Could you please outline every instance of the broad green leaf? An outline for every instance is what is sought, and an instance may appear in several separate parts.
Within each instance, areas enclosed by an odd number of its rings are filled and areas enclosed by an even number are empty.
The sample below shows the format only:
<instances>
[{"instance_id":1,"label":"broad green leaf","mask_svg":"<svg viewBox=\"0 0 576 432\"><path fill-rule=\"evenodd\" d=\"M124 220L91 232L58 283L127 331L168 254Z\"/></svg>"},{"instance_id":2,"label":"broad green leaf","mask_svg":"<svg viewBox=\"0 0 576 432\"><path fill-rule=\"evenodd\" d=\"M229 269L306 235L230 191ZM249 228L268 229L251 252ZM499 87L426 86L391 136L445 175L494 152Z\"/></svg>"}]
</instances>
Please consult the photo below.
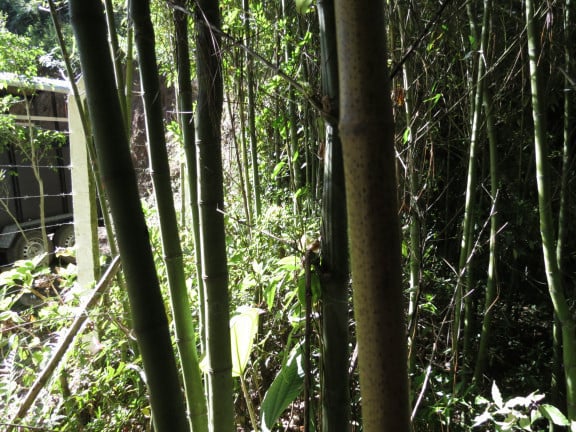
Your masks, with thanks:
<instances>
[{"instance_id":1,"label":"broad green leaf","mask_svg":"<svg viewBox=\"0 0 576 432\"><path fill-rule=\"evenodd\" d=\"M261 427L263 432L270 432L272 428L280 416L288 406L301 393L304 382L304 371L302 365L302 354L301 345L297 345L292 351L288 360L276 377L265 395L261 405Z\"/></svg>"},{"instance_id":2,"label":"broad green leaf","mask_svg":"<svg viewBox=\"0 0 576 432\"><path fill-rule=\"evenodd\" d=\"M543 417L541 412L538 410L531 410L530 414L530 418L531 424Z\"/></svg>"},{"instance_id":3,"label":"broad green leaf","mask_svg":"<svg viewBox=\"0 0 576 432\"><path fill-rule=\"evenodd\" d=\"M300 260L297 256L291 255L278 260L277 263L279 267L285 270L291 271L295 271L300 269L301 267Z\"/></svg>"},{"instance_id":4,"label":"broad green leaf","mask_svg":"<svg viewBox=\"0 0 576 432\"><path fill-rule=\"evenodd\" d=\"M526 430L530 431L531 429L531 418L525 417L521 417L523 418L518 419L518 426L524 430Z\"/></svg>"},{"instance_id":5,"label":"broad green leaf","mask_svg":"<svg viewBox=\"0 0 576 432\"><path fill-rule=\"evenodd\" d=\"M262 311L256 308L242 307L240 314L233 317L230 322L232 362L232 376L238 377L243 375L251 353L254 339L257 333L259 316Z\"/></svg>"},{"instance_id":6,"label":"broad green leaf","mask_svg":"<svg viewBox=\"0 0 576 432\"><path fill-rule=\"evenodd\" d=\"M494 402L497 406L498 408L502 408L503 406L503 401L501 393L498 387L497 386L495 381L494 381L492 386L491 393L492 398Z\"/></svg>"},{"instance_id":7,"label":"broad green leaf","mask_svg":"<svg viewBox=\"0 0 576 432\"><path fill-rule=\"evenodd\" d=\"M550 421L557 425L562 426L569 426L570 422L559 409L552 405L546 404L542 404L539 408L540 412Z\"/></svg>"},{"instance_id":8,"label":"broad green leaf","mask_svg":"<svg viewBox=\"0 0 576 432\"><path fill-rule=\"evenodd\" d=\"M244 371L249 358L255 336L257 332L259 315L263 310L257 308L239 307L240 314L233 317L230 321L231 342L232 364L232 376L240 376ZM209 369L208 356L203 356L199 362L199 366L203 373L207 373Z\"/></svg>"}]
</instances>

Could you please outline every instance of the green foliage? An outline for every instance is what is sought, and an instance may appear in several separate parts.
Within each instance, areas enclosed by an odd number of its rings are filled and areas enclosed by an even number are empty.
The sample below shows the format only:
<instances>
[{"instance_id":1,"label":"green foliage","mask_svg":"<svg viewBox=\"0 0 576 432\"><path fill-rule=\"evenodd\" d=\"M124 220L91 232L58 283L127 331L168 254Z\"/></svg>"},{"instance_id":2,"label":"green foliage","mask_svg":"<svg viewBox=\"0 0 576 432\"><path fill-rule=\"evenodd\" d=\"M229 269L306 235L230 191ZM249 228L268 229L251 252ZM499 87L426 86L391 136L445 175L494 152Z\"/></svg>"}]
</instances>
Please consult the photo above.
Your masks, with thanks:
<instances>
[{"instance_id":1,"label":"green foliage","mask_svg":"<svg viewBox=\"0 0 576 432\"><path fill-rule=\"evenodd\" d=\"M415 430L505 430L543 430L549 423L566 424L562 414L541 397L549 394L552 313L544 287L537 216L529 107L521 63L524 31L519 3L494 10L492 53L483 53L488 64L495 58L489 89L494 96L501 173L498 241L500 245L499 298L492 306L494 330L486 381L497 380L505 394L527 394L535 387L543 391L506 400L493 386L490 401L479 396L486 388L463 386L449 368L454 359L447 336L453 315L453 290L459 276L454 269L466 177L466 144L469 137L472 61L480 43L470 33L464 8L448 8L438 20L435 2L421 3L416 15L403 9L403 2L389 2L391 65L396 64L409 46L414 47L405 64L415 81L403 83L399 72L392 87L403 89L402 97L394 96L400 190L404 204L401 215L407 227L412 218L419 218L422 228L421 290L418 299L413 346L415 363L411 379L413 400L422 396L414 417ZM303 359L294 352L303 340L304 304L303 235L318 236L322 164L318 143L324 139L317 131L324 126L303 97L312 95L321 100L316 10L309 0L290 2L252 2L246 15L239 1L222 1L223 29L230 37L222 40L223 71L231 117L224 125L225 150L227 240L232 308L244 305L261 308L258 339L252 337L255 327L253 319L245 319L241 357L235 372L244 373L252 401L260 406L263 424L271 429L300 391L301 379L295 366ZM63 395L60 383L52 380L43 403L29 416L28 422L61 430L141 430L150 422L140 363L121 304L125 294L115 287L106 305L91 312L92 324L71 351L65 365L70 396ZM59 291L65 302L47 295L44 300L34 294L36 281L49 275L28 262L3 275L0 316L3 332L0 344L2 375L0 382L0 415L4 421L47 357L58 332L62 331L77 301ZM29 75L38 74L38 61L52 42L37 43L42 33L35 23L41 22L36 1L0 0L0 9L5 11L0 28L0 70ZM246 189L238 177L250 160L237 162L233 153L246 137L246 94L246 58L243 48L245 19L249 20L252 31L250 46L272 65L253 57L257 146L263 196L262 217L248 222L239 198ZM566 92L559 79L565 68L562 62L558 8L541 8L548 23L541 36L546 50L539 60L547 75L552 172L559 172L561 106ZM490 213L489 197L482 192L477 225L474 229L473 275L476 281L470 292L475 318L482 316L481 295L486 283L487 230L482 225ZM171 8L164 2L152 2L160 68L170 84L174 79ZM197 315L198 305L191 227L182 226L186 270L190 283L191 313ZM154 206L145 202L150 236L159 278L166 280ZM1 141L29 139L26 129L16 130L11 118L0 117ZM420 191L408 197L406 173L410 168L405 152L412 146ZM113 0L121 45L125 48L128 23L124 1ZM487 155L481 154L482 191L487 189ZM307 96L291 89L282 73L304 86ZM360 423L358 388L353 384L355 422ZM314 353L318 352L319 319L314 309ZM319 278L313 273L313 304L318 307ZM74 277L59 270L59 285L68 287ZM295 169L308 176L303 185L295 185ZM565 276L571 284L574 256L572 252ZM47 143L54 138L34 130L34 138ZM423 32L423 23L433 23L419 44L412 45ZM411 245L403 242L403 257L408 260ZM168 132L177 137L179 130L172 124ZM414 118L405 119L408 103ZM568 251L574 250L574 236L570 237ZM22 304L31 301L43 303L41 307ZM237 402L238 417L243 416L241 402ZM573 292L567 291L570 303L574 306ZM180 166L180 152L172 161ZM551 206L558 206L556 193Z\"/></svg>"},{"instance_id":2,"label":"green foliage","mask_svg":"<svg viewBox=\"0 0 576 432\"><path fill-rule=\"evenodd\" d=\"M58 72L64 70L63 61L57 43L56 33L52 23L46 0L0 0L0 13L4 13L5 19L5 28L14 34L29 40L30 46L39 53L37 60L42 67L43 71ZM64 0L54 0L56 11L63 33L68 41L71 41L72 35L69 23L68 8ZM13 71L22 74L24 70ZM74 57L71 62L76 63ZM68 52L74 52L70 48Z\"/></svg>"},{"instance_id":3,"label":"green foliage","mask_svg":"<svg viewBox=\"0 0 576 432\"><path fill-rule=\"evenodd\" d=\"M230 282L233 305L242 305L253 304L265 311L260 317L258 342L254 346L245 376L252 394L264 395L268 392L275 378L290 355L292 348L302 342L304 321L303 295L304 269L302 263L304 252L301 239L306 232L313 237L318 228L317 221L312 218L308 220L294 216L288 206L270 206L255 227L248 227L240 221L231 217L227 218ZM242 211L236 207L239 202L233 202L228 212ZM287 415L283 408L279 415L285 420ZM257 396L255 404L258 408L262 400ZM267 420L275 422L277 418L272 419L268 415ZM240 414L243 408L237 408Z\"/></svg>"},{"instance_id":4,"label":"green foliage","mask_svg":"<svg viewBox=\"0 0 576 432\"><path fill-rule=\"evenodd\" d=\"M44 256L37 256L30 260L17 261L11 269L0 274L0 285L6 289L6 293L11 293L11 295L4 298L7 308L5 309L9 309L22 300L30 304L35 304L42 300L44 296L35 289L34 283L37 278L50 274L50 269L42 264L44 260Z\"/></svg>"},{"instance_id":5,"label":"green foliage","mask_svg":"<svg viewBox=\"0 0 576 432\"><path fill-rule=\"evenodd\" d=\"M7 26L11 32L18 34L23 34L31 31L38 27L40 20L40 15L39 6L42 6L43 2L42 0L0 0L0 10L6 12L7 20Z\"/></svg>"},{"instance_id":6,"label":"green foliage","mask_svg":"<svg viewBox=\"0 0 576 432\"><path fill-rule=\"evenodd\" d=\"M8 117L4 117L5 121L0 124L0 137L3 141L0 145L0 151L4 151L8 145L14 146L23 158L23 161L30 162L34 158L41 159L51 153L54 158L53 149L61 147L65 144L66 136L64 132L55 131L37 128L33 126L24 126L16 123L13 118ZM55 165L57 161L52 161ZM50 162L45 160L43 162Z\"/></svg>"},{"instance_id":7,"label":"green foliage","mask_svg":"<svg viewBox=\"0 0 576 432\"><path fill-rule=\"evenodd\" d=\"M296 8L297 12L301 14L304 14L308 12L314 1L310 0L295 0Z\"/></svg>"},{"instance_id":8,"label":"green foliage","mask_svg":"<svg viewBox=\"0 0 576 432\"><path fill-rule=\"evenodd\" d=\"M6 29L6 24L5 17L0 12L0 46L2 46L2 50L0 54L0 72L9 72L30 77L38 74L37 66L39 57L43 54L43 51L34 46L30 38L12 33ZM2 83L0 83L0 88L2 87Z\"/></svg>"},{"instance_id":9,"label":"green foliage","mask_svg":"<svg viewBox=\"0 0 576 432\"><path fill-rule=\"evenodd\" d=\"M115 432L121 430L144 431L150 425L150 413L145 394L145 379L134 341L126 324L126 316L118 301L105 300L105 304L87 312L90 318L82 333L78 335L56 375L52 377L44 387L22 424L44 429L70 432L79 430ZM51 357L60 337L77 314L83 294L75 283L75 266L51 269L36 267L32 261L23 261L1 274L0 287L0 325L2 332L0 343L0 424L10 423L26 392ZM107 299L120 299L126 294L113 286Z\"/></svg>"},{"instance_id":10,"label":"green foliage","mask_svg":"<svg viewBox=\"0 0 576 432\"><path fill-rule=\"evenodd\" d=\"M474 420L473 428L478 427L485 428L487 423L492 423L497 431L506 431L515 430L534 431L549 430L548 423L559 426L570 426L570 423L561 411L557 408L549 404L540 404L545 396L534 392L525 397L517 396L505 401L502 396L499 388L494 381L491 392L492 400L488 400L479 395L476 399L475 405L486 407L483 413L477 416Z\"/></svg>"},{"instance_id":11,"label":"green foliage","mask_svg":"<svg viewBox=\"0 0 576 432\"><path fill-rule=\"evenodd\" d=\"M304 373L302 365L302 346L299 345L293 348L286 363L281 369L264 397L261 407L261 426L263 431L267 432L271 431L276 422L283 412L294 399L301 393L304 381Z\"/></svg>"}]
</instances>

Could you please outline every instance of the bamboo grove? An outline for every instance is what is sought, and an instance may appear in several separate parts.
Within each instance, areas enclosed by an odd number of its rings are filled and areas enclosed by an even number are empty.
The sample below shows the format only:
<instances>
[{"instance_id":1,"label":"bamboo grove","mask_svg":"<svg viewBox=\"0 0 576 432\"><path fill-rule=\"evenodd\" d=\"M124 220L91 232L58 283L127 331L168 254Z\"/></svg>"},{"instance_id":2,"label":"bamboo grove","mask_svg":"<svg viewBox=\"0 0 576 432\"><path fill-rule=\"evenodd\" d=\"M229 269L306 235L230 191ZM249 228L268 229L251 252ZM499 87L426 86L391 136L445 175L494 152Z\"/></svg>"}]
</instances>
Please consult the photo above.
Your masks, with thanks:
<instances>
[{"instance_id":1,"label":"bamboo grove","mask_svg":"<svg viewBox=\"0 0 576 432\"><path fill-rule=\"evenodd\" d=\"M574 315L576 287L576 166L576 8L574 0L433 1L303 0L168 0L74 0L50 3L70 74L81 72L86 88L86 132L93 131L93 164L103 192L102 208L113 217L114 237L122 263L121 287L128 300L120 306L130 313L127 323L137 339L129 354L140 357L155 431L225 432L234 430L379 431L554 430L576 426L576 339ZM140 126L146 133L146 171L135 169L134 142ZM30 424L23 414L3 422L12 426ZM250 322L249 336L240 336L235 323ZM147 199L155 210L152 223L143 204ZM16 6L12 4L6 23L15 22ZM0 361L6 362L8 346L3 342ZM142 190L143 177L149 178L148 197Z\"/></svg>"}]
</instances>

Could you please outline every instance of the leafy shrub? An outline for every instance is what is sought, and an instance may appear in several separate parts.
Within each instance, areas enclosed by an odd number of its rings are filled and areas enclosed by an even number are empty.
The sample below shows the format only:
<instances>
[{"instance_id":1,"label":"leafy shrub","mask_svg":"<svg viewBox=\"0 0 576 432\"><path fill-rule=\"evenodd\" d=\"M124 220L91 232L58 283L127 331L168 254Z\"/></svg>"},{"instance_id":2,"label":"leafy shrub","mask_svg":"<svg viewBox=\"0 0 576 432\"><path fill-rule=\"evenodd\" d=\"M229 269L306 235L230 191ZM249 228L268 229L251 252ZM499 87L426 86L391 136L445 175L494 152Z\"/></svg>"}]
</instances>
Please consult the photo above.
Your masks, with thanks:
<instances>
[{"instance_id":1,"label":"leafy shrub","mask_svg":"<svg viewBox=\"0 0 576 432\"><path fill-rule=\"evenodd\" d=\"M475 404L481 406L486 406L484 412L476 417L472 426L474 428L480 427L485 428L487 424L492 424L496 431L509 431L513 430L534 431L538 431L549 430L551 424L562 426L570 426L570 423L560 410L553 405L541 403L545 396L534 392L525 397L517 396L505 401L502 396L498 387L494 381L491 391L492 401L477 395Z\"/></svg>"}]
</instances>

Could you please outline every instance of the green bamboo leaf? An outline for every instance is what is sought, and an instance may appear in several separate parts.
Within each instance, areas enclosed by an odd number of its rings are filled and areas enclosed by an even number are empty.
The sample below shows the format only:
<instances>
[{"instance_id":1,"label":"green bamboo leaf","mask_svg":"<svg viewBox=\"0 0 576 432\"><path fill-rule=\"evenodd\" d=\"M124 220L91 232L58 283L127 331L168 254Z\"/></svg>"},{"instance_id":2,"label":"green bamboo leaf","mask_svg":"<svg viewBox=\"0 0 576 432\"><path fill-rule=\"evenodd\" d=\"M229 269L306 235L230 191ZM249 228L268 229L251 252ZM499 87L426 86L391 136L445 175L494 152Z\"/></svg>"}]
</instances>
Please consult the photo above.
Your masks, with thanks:
<instances>
[{"instance_id":1,"label":"green bamboo leaf","mask_svg":"<svg viewBox=\"0 0 576 432\"><path fill-rule=\"evenodd\" d=\"M562 426L569 426L570 422L568 420L564 415L559 409L552 405L546 404L542 404L539 408L540 412L550 421L557 425Z\"/></svg>"},{"instance_id":2,"label":"green bamboo leaf","mask_svg":"<svg viewBox=\"0 0 576 432\"><path fill-rule=\"evenodd\" d=\"M241 307L240 314L233 317L230 322L232 362L232 376L238 377L243 375L249 359L255 337L257 333L258 327L259 316L262 311L261 309L248 307Z\"/></svg>"},{"instance_id":3,"label":"green bamboo leaf","mask_svg":"<svg viewBox=\"0 0 576 432\"><path fill-rule=\"evenodd\" d=\"M297 151L295 151L293 155L291 160L293 164L294 163L297 161L297 160L299 156L299 152Z\"/></svg>"},{"instance_id":4,"label":"green bamboo leaf","mask_svg":"<svg viewBox=\"0 0 576 432\"><path fill-rule=\"evenodd\" d=\"M404 132L403 135L403 142L404 144L408 143L411 138L411 128L409 127L407 127Z\"/></svg>"},{"instance_id":5,"label":"green bamboo leaf","mask_svg":"<svg viewBox=\"0 0 576 432\"><path fill-rule=\"evenodd\" d=\"M265 395L261 405L261 427L263 432L269 432L283 412L294 399L301 393L304 382L304 372L302 364L302 354L301 345L297 345L292 351L287 362L282 368L276 377Z\"/></svg>"},{"instance_id":6,"label":"green bamboo leaf","mask_svg":"<svg viewBox=\"0 0 576 432\"><path fill-rule=\"evenodd\" d=\"M275 166L271 175L271 178L274 179L278 176L286 164L286 162L282 161Z\"/></svg>"}]
</instances>

